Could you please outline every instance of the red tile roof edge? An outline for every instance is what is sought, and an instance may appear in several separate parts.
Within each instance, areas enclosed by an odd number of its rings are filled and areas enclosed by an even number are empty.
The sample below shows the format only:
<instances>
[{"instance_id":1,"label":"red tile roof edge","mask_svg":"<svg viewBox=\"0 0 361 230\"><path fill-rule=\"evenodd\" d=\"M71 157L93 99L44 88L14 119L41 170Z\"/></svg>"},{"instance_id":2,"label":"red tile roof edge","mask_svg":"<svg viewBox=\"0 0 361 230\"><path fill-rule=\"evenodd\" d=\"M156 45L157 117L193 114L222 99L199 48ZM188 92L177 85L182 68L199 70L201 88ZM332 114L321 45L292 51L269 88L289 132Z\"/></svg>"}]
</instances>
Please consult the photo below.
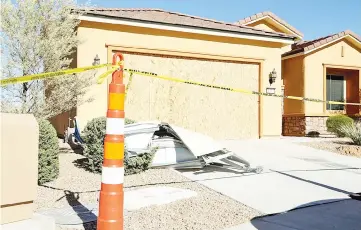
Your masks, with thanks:
<instances>
[{"instance_id":1,"label":"red tile roof edge","mask_svg":"<svg viewBox=\"0 0 361 230\"><path fill-rule=\"evenodd\" d=\"M260 18L268 16L289 29L293 32L297 34L298 36L302 37L304 36L303 33L298 30L289 24L284 20L279 17L273 13L269 11L264 11L250 16L240 20L235 23L235 24L242 25L256 20Z\"/></svg>"},{"instance_id":2,"label":"red tile roof edge","mask_svg":"<svg viewBox=\"0 0 361 230\"><path fill-rule=\"evenodd\" d=\"M361 37L352 31L350 30L346 30L338 33L319 38L309 41L304 41L296 43L292 45L292 50L283 54L282 57L290 56L291 55L306 51L309 51L314 49L318 47L334 41L347 35L349 35L353 37L361 43Z\"/></svg>"},{"instance_id":3,"label":"red tile roof edge","mask_svg":"<svg viewBox=\"0 0 361 230\"><path fill-rule=\"evenodd\" d=\"M153 11L171 14L185 17L192 18L209 22L211 22L227 26L231 26L233 27L247 29L256 32L253 34L256 34L266 36L275 36L294 39L297 36L293 36L288 34L283 33L266 31L261 29L245 26L241 25L237 25L233 23L229 23L217 20L210 19L191 15L186 14L177 12L165 11L167 10L152 8L101 8L93 7L91 8L85 8L75 9L73 10L87 11L89 11L85 13L88 14L101 15L95 11L127 11L149 11L149 12ZM136 19L132 18L135 20L139 20L141 19Z\"/></svg>"}]
</instances>

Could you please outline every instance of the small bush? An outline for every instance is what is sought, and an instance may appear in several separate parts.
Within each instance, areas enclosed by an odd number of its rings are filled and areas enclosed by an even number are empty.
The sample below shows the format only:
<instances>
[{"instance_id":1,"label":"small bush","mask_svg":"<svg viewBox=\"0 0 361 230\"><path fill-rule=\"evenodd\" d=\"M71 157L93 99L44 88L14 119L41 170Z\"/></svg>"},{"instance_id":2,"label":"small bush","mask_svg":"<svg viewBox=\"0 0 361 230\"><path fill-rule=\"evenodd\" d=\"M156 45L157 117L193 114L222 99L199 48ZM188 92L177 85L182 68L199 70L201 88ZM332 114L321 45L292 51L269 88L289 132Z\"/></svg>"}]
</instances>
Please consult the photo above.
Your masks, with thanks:
<instances>
[{"instance_id":1,"label":"small bush","mask_svg":"<svg viewBox=\"0 0 361 230\"><path fill-rule=\"evenodd\" d=\"M344 135L352 140L354 144L361 146L361 122L358 122L351 125L343 125L339 128L340 130Z\"/></svg>"},{"instance_id":2,"label":"small bush","mask_svg":"<svg viewBox=\"0 0 361 230\"><path fill-rule=\"evenodd\" d=\"M310 137L319 137L320 135L321 134L317 131L311 131L307 133L307 136Z\"/></svg>"},{"instance_id":3,"label":"small bush","mask_svg":"<svg viewBox=\"0 0 361 230\"><path fill-rule=\"evenodd\" d=\"M98 117L100 118L95 118L88 122L83 131L82 137L85 143L83 154L88 158L90 171L95 172L101 172L102 163L103 157L103 150L104 140L106 128L106 117Z\"/></svg>"},{"instance_id":4,"label":"small bush","mask_svg":"<svg viewBox=\"0 0 361 230\"><path fill-rule=\"evenodd\" d=\"M128 125L126 124L131 124L135 123L135 121L127 118L125 118L125 124Z\"/></svg>"},{"instance_id":5,"label":"small bush","mask_svg":"<svg viewBox=\"0 0 361 230\"><path fill-rule=\"evenodd\" d=\"M85 143L84 154L88 159L88 168L93 172L100 173L102 168L104 142L106 127L106 117L98 117L100 118L95 118L88 123L85 128L82 135ZM153 154L155 152L146 153L135 157L127 158L127 152L125 149L125 160L124 158L125 175L133 174L141 172L147 170L152 160ZM135 121L129 119L125 119L125 124L135 123Z\"/></svg>"},{"instance_id":6,"label":"small bush","mask_svg":"<svg viewBox=\"0 0 361 230\"><path fill-rule=\"evenodd\" d=\"M156 149L153 149L151 152L138 155L139 156L128 158L127 156L124 160L125 171L125 175L137 174L138 173L145 171L149 168L149 166L152 161ZM127 155L127 153L125 150L125 154Z\"/></svg>"},{"instance_id":7,"label":"small bush","mask_svg":"<svg viewBox=\"0 0 361 230\"><path fill-rule=\"evenodd\" d=\"M38 165L38 184L42 184L53 180L57 178L59 174L59 144L56 131L49 121L40 119L38 120L39 128L39 142Z\"/></svg>"},{"instance_id":8,"label":"small bush","mask_svg":"<svg viewBox=\"0 0 361 230\"><path fill-rule=\"evenodd\" d=\"M327 131L331 132L335 134L339 137L345 137L345 135L340 129L341 126L344 126L353 125L354 122L353 119L347 116L343 115L336 115L328 118L326 122L327 130Z\"/></svg>"}]
</instances>

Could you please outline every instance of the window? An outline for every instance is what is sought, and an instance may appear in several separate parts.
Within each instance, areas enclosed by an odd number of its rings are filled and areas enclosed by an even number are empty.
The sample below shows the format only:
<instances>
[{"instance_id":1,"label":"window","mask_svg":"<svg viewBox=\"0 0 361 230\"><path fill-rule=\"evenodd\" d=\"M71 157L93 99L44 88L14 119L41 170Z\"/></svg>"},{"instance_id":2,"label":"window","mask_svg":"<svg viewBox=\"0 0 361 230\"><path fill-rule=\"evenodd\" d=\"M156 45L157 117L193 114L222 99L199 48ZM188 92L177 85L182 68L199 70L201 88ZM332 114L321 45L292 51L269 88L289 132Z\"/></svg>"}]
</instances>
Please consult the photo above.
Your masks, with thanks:
<instances>
[{"instance_id":1,"label":"window","mask_svg":"<svg viewBox=\"0 0 361 230\"><path fill-rule=\"evenodd\" d=\"M345 85L344 76L334 75L327 75L326 78L326 96L328 101L335 101L344 102L345 100ZM332 104L327 104L327 110L344 110L344 105Z\"/></svg>"}]
</instances>

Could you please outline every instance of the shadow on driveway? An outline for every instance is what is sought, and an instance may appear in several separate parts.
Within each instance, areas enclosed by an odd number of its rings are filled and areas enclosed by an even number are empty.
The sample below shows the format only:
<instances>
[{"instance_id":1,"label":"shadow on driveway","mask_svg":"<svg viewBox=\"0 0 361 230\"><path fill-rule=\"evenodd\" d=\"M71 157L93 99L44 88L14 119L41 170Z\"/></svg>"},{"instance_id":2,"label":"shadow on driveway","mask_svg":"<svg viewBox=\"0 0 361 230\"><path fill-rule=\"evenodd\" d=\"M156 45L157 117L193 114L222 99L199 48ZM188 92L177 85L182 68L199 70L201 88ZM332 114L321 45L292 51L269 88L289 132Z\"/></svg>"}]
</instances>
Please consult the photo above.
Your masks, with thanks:
<instances>
[{"instance_id":1,"label":"shadow on driveway","mask_svg":"<svg viewBox=\"0 0 361 230\"><path fill-rule=\"evenodd\" d=\"M301 205L295 208L285 212L258 217L251 220L251 224L258 230L309 230L313 229L322 230L327 230L331 229L336 230L357 230L361 229L361 202L354 199L329 199L327 200L321 200ZM334 191L346 194L347 195L352 195L353 193L327 185L285 173L286 172L273 171L275 172L288 177L328 189Z\"/></svg>"},{"instance_id":2,"label":"shadow on driveway","mask_svg":"<svg viewBox=\"0 0 361 230\"><path fill-rule=\"evenodd\" d=\"M286 212L282 213L258 217L251 220L251 223L254 229L261 230L331 230L357 230L361 229L361 202L353 199L336 199L334 200L322 200L306 204ZM242 227L238 229L242 230Z\"/></svg>"},{"instance_id":3,"label":"shadow on driveway","mask_svg":"<svg viewBox=\"0 0 361 230\"><path fill-rule=\"evenodd\" d=\"M343 193L347 195L351 195L353 193L344 190L327 185L313 181L309 180L296 176L283 172L278 171L274 170L270 170L272 171L288 177L290 177L294 179L299 180L303 182L305 182L318 186L331 190L335 191L336 192Z\"/></svg>"}]
</instances>

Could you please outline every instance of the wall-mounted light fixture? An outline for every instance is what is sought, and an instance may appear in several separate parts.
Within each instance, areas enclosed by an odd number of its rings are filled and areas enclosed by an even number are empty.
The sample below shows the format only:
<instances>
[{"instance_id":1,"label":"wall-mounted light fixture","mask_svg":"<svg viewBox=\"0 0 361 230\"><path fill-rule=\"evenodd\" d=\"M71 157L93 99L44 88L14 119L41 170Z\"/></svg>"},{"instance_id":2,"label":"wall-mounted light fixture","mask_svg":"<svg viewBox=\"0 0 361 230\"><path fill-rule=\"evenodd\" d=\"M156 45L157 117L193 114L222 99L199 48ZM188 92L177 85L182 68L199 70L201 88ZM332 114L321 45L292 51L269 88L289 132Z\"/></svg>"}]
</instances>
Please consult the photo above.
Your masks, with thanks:
<instances>
[{"instance_id":1,"label":"wall-mounted light fixture","mask_svg":"<svg viewBox=\"0 0 361 230\"><path fill-rule=\"evenodd\" d=\"M98 55L97 53L94 59L93 66L100 65L100 57L99 59Z\"/></svg>"},{"instance_id":2,"label":"wall-mounted light fixture","mask_svg":"<svg viewBox=\"0 0 361 230\"><path fill-rule=\"evenodd\" d=\"M275 70L274 68L272 72L270 72L269 77L269 82L271 86L274 82L275 84L276 77L277 79L277 74Z\"/></svg>"}]
</instances>

